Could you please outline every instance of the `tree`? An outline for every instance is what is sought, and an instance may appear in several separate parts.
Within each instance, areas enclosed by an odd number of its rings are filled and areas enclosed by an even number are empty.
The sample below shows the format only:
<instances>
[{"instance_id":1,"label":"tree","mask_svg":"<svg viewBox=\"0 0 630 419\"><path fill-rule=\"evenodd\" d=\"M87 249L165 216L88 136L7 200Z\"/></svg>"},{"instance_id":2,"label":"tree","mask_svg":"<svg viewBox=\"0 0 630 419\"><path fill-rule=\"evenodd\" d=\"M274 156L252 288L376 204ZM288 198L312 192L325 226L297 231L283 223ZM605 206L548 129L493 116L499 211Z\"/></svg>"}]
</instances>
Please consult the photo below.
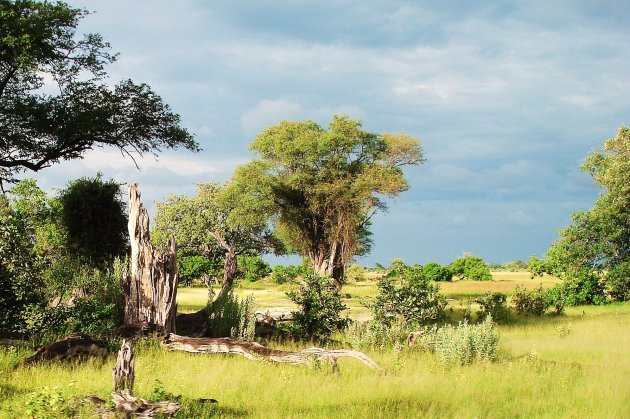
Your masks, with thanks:
<instances>
[{"instance_id":1,"label":"tree","mask_svg":"<svg viewBox=\"0 0 630 419\"><path fill-rule=\"evenodd\" d=\"M197 152L199 146L187 130L179 126L180 119L149 86L128 80L121 81L112 88L107 85L105 66L117 59L99 34L87 34L80 40L76 35L76 27L87 11L70 7L64 3L53 3L30 0L0 0L0 182L13 180L18 173L28 170L37 171L59 161L80 158L86 150L108 145L116 147L128 156L159 152L163 148L184 147Z\"/></svg>"},{"instance_id":2,"label":"tree","mask_svg":"<svg viewBox=\"0 0 630 419\"><path fill-rule=\"evenodd\" d=\"M452 274L460 277L461 279L466 278L472 280L483 281L493 279L489 268L482 258L469 255L463 257L455 259L450 266L450 270Z\"/></svg>"},{"instance_id":3,"label":"tree","mask_svg":"<svg viewBox=\"0 0 630 419\"><path fill-rule=\"evenodd\" d=\"M237 219L230 216L236 208L244 207L248 204L242 200L243 196L236 189L220 183L210 182L198 184L197 193L193 198L182 196L170 195L165 202L156 204L155 227L152 234L157 244L164 245L170 237L175 237L177 243L182 243L182 253L187 256L203 255L212 260L222 257L224 262L224 281L220 292L215 297L215 301L226 293L237 276L238 266L238 255L252 253L282 253L282 246L267 227L267 220L258 213L254 212L245 217Z\"/></svg>"},{"instance_id":4,"label":"tree","mask_svg":"<svg viewBox=\"0 0 630 419\"><path fill-rule=\"evenodd\" d=\"M580 304L601 302L605 284L611 297L623 300L629 299L627 290L630 286L630 277L621 273L630 271L630 191L630 128L622 126L615 137L605 141L602 152L596 152L586 158L581 170L589 171L594 180L603 190L590 210L573 213L573 224L559 231L560 237L547 251L547 259L544 265L545 271L565 279L569 285L569 291L579 297L575 301Z\"/></svg>"},{"instance_id":5,"label":"tree","mask_svg":"<svg viewBox=\"0 0 630 419\"><path fill-rule=\"evenodd\" d=\"M383 198L396 196L409 188L400 167L423 162L419 141L405 134L374 134L361 129L361 122L342 116L334 116L327 130L312 121L298 122L285 121L267 129L257 136L249 147L261 157L237 169L233 186L249 197L249 205L236 209L231 216L235 218L246 218L253 211L267 214L273 222L278 235L290 249L310 259L317 274L332 276L337 286L341 286L345 266L353 257L369 250L369 221L375 212L387 208Z\"/></svg>"},{"instance_id":6,"label":"tree","mask_svg":"<svg viewBox=\"0 0 630 419\"><path fill-rule=\"evenodd\" d=\"M100 173L94 178L83 177L70 182L59 194L59 200L61 204L61 220L67 232L68 247L74 255L95 266L102 266L116 257L123 257L128 251L128 239L126 206L123 200L119 184L113 180L103 181Z\"/></svg>"}]
</instances>

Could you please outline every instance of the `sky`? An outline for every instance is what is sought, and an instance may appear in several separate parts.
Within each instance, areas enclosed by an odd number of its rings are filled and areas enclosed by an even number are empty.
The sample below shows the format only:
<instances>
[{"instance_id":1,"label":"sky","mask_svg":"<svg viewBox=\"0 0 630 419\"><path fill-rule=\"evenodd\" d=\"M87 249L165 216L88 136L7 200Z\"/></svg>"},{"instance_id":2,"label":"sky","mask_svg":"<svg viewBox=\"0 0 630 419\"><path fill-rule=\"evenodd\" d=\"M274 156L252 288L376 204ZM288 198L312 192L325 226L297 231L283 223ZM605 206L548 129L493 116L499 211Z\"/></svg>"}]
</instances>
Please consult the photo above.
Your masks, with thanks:
<instances>
[{"instance_id":1,"label":"sky","mask_svg":"<svg viewBox=\"0 0 630 419\"><path fill-rule=\"evenodd\" d=\"M630 124L630 24L630 1L402 1L390 0L324 1L275 0L240 1L164 0L68 0L71 5L95 11L80 23L79 32L99 32L121 56L108 70L112 82L127 78L149 84L181 116L183 125L193 132L204 151L197 154L184 151L170 151L138 161L141 171L114 149L98 149L88 152L83 160L64 162L35 174L41 187L51 190L63 187L69 180L102 172L105 177L128 183L137 182L147 208L171 194L194 194L196 182L227 180L236 166L256 157L246 147L265 128L284 120L313 120L326 127L335 113L362 120L364 129L373 132L404 132L421 139L426 159L423 165L404 169L411 188L389 203L389 211L375 216L373 226L374 245L370 255L357 261L366 266L401 258L408 263L449 262L467 252L496 264L542 254L557 237L557 229L569 224L571 212L590 208L600 191L579 167L585 156L601 148L604 140L615 135L621 124Z\"/></svg>"}]
</instances>

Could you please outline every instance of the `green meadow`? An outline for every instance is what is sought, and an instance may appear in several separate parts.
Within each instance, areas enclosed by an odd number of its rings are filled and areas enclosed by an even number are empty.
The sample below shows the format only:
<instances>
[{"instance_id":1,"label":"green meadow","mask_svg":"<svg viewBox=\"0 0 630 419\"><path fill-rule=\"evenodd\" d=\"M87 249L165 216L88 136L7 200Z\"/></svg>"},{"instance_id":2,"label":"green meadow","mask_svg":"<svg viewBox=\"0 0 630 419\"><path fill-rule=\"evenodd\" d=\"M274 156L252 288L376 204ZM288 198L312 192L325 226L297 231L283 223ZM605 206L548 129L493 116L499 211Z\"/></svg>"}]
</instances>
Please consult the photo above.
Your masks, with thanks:
<instances>
[{"instance_id":1,"label":"green meadow","mask_svg":"<svg viewBox=\"0 0 630 419\"><path fill-rule=\"evenodd\" d=\"M183 408L176 417L241 417L274 418L313 417L319 418L342 417L366 418L471 417L573 417L628 417L630 410L630 303L568 308L563 316L520 317L506 325L500 325L499 357L496 362L457 366L441 364L432 354L413 349L366 352L384 368L382 373L367 368L353 359L340 359L338 372L326 366L295 366L252 361L236 356L177 353L160 349L155 341L143 341L137 348L135 394L147 398L178 394ZM70 414L63 406L74 406L74 415L91 417L91 406L81 401L88 394L108 399L112 390L111 371L116 359L113 354L104 362L42 364L31 367L15 367L19 361L33 352L26 344L6 342L0 348L0 416L8 418L47 417L64 417ZM506 292L518 285L532 287L553 285L555 278L529 279L527 274L500 273L488 282L458 281L444 285L442 289L451 306L467 306L475 296L494 289ZM351 317L364 318L370 314L363 306L376 291L374 281L346 285L343 290ZM293 307L284 294L286 286L263 289L260 283L249 287L241 285L237 291L242 296L253 294L259 307ZM206 289L179 288L179 306L189 311L203 307L207 298ZM270 342L286 349L299 349L309 344ZM199 403L198 398L214 398L219 403Z\"/></svg>"}]
</instances>

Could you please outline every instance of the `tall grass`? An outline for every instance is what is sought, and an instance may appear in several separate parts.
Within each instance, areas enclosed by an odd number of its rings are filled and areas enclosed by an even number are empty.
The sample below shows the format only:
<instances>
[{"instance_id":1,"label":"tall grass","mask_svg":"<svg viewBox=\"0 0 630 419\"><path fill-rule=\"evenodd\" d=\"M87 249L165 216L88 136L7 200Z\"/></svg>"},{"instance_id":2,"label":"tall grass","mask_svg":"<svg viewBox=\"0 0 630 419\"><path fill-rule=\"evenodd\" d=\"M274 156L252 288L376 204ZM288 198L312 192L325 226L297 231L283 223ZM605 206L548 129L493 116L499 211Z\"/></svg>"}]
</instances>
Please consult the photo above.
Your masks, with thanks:
<instances>
[{"instance_id":1,"label":"tall grass","mask_svg":"<svg viewBox=\"0 0 630 419\"><path fill-rule=\"evenodd\" d=\"M380 374L351 359L339 359L340 373L323 368L260 363L234 356L191 354L165 351L152 344L140 345L136 355L136 394L148 398L159 385L164 391L182 396L183 411L178 417L202 417L206 416L271 418L278 417L308 417L319 418L342 417L464 417L627 417L630 404L630 303L599 307L570 308L565 316L530 318L520 323L497 327L500 334L497 362L492 363L475 363L465 366L443 364L433 355L413 350L368 352L386 371ZM12 369L16 362L31 353L31 348L0 346L0 418L26 417L26 406L36 393L58 391L66 401L91 393L108 400L111 392L111 368L115 362L113 355L104 363L93 361L82 364L48 364ZM217 406L199 405L194 401L199 398L216 398L219 402Z\"/></svg>"}]
</instances>

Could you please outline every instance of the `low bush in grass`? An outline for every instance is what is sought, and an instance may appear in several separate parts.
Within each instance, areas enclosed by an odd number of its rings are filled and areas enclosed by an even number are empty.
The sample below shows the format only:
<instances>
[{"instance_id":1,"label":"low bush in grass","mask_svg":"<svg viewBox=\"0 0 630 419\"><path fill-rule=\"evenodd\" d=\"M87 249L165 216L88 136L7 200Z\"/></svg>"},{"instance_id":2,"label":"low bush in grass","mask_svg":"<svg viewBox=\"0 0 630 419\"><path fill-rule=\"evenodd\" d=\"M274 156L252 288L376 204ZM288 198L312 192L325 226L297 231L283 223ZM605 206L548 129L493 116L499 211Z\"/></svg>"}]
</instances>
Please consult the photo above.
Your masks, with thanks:
<instances>
[{"instance_id":1,"label":"low bush in grass","mask_svg":"<svg viewBox=\"0 0 630 419\"><path fill-rule=\"evenodd\" d=\"M263 260L260 256L240 255L238 257L238 269L237 276L248 281L253 282L257 281L266 277L273 272L269 264Z\"/></svg>"},{"instance_id":2,"label":"low bush in grass","mask_svg":"<svg viewBox=\"0 0 630 419\"><path fill-rule=\"evenodd\" d=\"M345 283L351 283L349 284L355 283L358 281L364 281L367 271L365 268L357 264L351 264L345 271L345 277L344 279Z\"/></svg>"},{"instance_id":3,"label":"low bush in grass","mask_svg":"<svg viewBox=\"0 0 630 419\"><path fill-rule=\"evenodd\" d=\"M457 276L463 279L465 278L471 280L482 281L491 280L492 276L489 268L483 259L475 256L466 256L455 259L449 267L453 275Z\"/></svg>"},{"instance_id":4,"label":"low bush in grass","mask_svg":"<svg viewBox=\"0 0 630 419\"><path fill-rule=\"evenodd\" d=\"M452 281L453 274L449 268L441 265L435 262L429 262L422 266L422 272L424 277L429 280L437 282L448 282Z\"/></svg>"},{"instance_id":5,"label":"low bush in grass","mask_svg":"<svg viewBox=\"0 0 630 419\"><path fill-rule=\"evenodd\" d=\"M255 305L253 296L249 296L241 300L233 294L233 290L230 289L220 298L208 304L208 323L207 334L211 337L230 337L250 341L254 340L255 328Z\"/></svg>"},{"instance_id":6,"label":"low bush in grass","mask_svg":"<svg viewBox=\"0 0 630 419\"><path fill-rule=\"evenodd\" d=\"M481 312L484 318L490 315L496 322L506 321L509 317L509 310L507 306L507 295L500 292L488 292L475 300L481 307Z\"/></svg>"},{"instance_id":7,"label":"low bush in grass","mask_svg":"<svg viewBox=\"0 0 630 419\"><path fill-rule=\"evenodd\" d=\"M545 314L549 308L554 308L555 314L563 314L565 304L567 297L565 284L560 284L548 290L543 289L542 287L532 290L528 290L517 285L511 296L511 302L517 314L522 315L526 315L541 316Z\"/></svg>"},{"instance_id":8,"label":"low bush in grass","mask_svg":"<svg viewBox=\"0 0 630 419\"><path fill-rule=\"evenodd\" d=\"M456 326L448 325L438 328L434 334L425 336L422 341L432 343L434 353L443 363L465 365L470 364L476 361L483 362L490 362L496 359L497 348L499 339L499 335L492 319L489 315L483 322L475 325L470 324L466 321L461 322Z\"/></svg>"},{"instance_id":9,"label":"low bush in grass","mask_svg":"<svg viewBox=\"0 0 630 419\"><path fill-rule=\"evenodd\" d=\"M624 262L616 266L608 272L605 283L608 294L613 300L620 301L630 301L630 262Z\"/></svg>"},{"instance_id":10,"label":"low bush in grass","mask_svg":"<svg viewBox=\"0 0 630 419\"><path fill-rule=\"evenodd\" d=\"M387 325L381 322L376 321L352 322L346 331L345 336L347 340L353 348L376 350L381 350L404 347L408 335L410 330L406 322L401 319Z\"/></svg>"},{"instance_id":11,"label":"low bush in grass","mask_svg":"<svg viewBox=\"0 0 630 419\"><path fill-rule=\"evenodd\" d=\"M342 303L340 294L330 279L320 277L316 275L311 275L306 277L304 282L298 290L288 292L287 295L300 309L294 313L293 334L302 339L312 339L320 341L327 341L334 332L344 329L349 323L349 319L340 315L347 307Z\"/></svg>"}]
</instances>

